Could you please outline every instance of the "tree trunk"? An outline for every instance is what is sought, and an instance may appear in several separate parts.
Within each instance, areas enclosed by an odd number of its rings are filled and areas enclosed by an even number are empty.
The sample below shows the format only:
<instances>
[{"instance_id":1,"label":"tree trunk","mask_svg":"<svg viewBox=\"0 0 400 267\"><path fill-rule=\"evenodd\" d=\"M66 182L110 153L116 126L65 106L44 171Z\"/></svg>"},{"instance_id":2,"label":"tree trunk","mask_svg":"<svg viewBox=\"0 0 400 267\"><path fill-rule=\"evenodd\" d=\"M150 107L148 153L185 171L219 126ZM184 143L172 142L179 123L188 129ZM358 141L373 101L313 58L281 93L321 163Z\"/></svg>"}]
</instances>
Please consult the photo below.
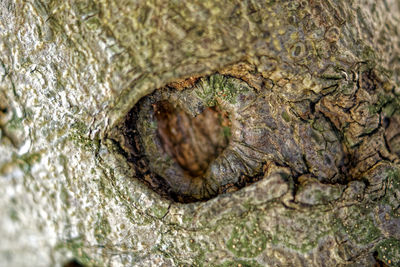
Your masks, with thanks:
<instances>
[{"instance_id":1,"label":"tree trunk","mask_svg":"<svg viewBox=\"0 0 400 267\"><path fill-rule=\"evenodd\" d=\"M0 266L47 266L62 265L73 259L85 266L398 266L400 262L400 53L400 2L396 0L368 1L322 0L214 1L2 0L0 6ZM214 142L215 131L203 132L217 120L205 114L217 114L229 141ZM194 145L188 149L176 145L183 139L170 130L175 127L187 129L180 133ZM199 102L202 109L211 108L207 113L184 107L198 102L183 100L184 96ZM176 173L157 164L167 154ZM140 165L133 148L137 136L144 166ZM178 101L171 106L158 104L164 97ZM195 123L187 112L203 113ZM236 151L235 160L229 160L228 150ZM177 107L182 109L176 115L167 113Z\"/></svg>"}]
</instances>

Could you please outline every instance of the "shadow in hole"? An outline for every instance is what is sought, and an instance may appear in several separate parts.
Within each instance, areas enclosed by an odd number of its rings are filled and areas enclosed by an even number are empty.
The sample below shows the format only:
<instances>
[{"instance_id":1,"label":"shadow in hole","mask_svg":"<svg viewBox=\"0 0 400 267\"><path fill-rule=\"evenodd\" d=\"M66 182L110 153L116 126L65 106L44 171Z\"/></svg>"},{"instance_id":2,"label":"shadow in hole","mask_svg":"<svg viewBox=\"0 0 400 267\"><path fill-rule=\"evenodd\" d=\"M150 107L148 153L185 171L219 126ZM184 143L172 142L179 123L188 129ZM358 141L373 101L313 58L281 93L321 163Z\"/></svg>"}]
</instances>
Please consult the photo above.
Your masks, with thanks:
<instances>
[{"instance_id":1,"label":"shadow in hole","mask_svg":"<svg viewBox=\"0 0 400 267\"><path fill-rule=\"evenodd\" d=\"M83 267L85 266L80 263L75 259L72 259L67 262L63 264L63 267Z\"/></svg>"}]
</instances>

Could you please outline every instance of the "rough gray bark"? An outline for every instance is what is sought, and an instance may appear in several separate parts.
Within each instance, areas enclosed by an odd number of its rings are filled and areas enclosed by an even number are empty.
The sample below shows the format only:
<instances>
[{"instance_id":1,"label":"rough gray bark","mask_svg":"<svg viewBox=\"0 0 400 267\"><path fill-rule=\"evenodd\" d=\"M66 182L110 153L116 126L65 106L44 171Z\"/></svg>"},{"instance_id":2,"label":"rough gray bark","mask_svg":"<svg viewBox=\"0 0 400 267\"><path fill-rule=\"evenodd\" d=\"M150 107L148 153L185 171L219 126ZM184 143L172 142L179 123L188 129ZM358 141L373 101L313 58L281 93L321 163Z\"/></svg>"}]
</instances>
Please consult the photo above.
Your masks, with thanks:
<instances>
[{"instance_id":1,"label":"rough gray bark","mask_svg":"<svg viewBox=\"0 0 400 267\"><path fill-rule=\"evenodd\" d=\"M400 190L399 149L400 39L398 29L400 21L400 2L396 0L370 1L319 0L297 1L151 1L71 0L65 1L43 0L1 0L0 8L0 264L10 266L54 266L73 258L86 265L183 266L371 266L379 262L392 266L400 265ZM309 140L309 145L301 148L309 168L304 174L294 178L292 165L279 166L273 162L265 170L264 179L238 191L222 195L204 202L181 204L164 199L134 177L134 171L113 141L106 138L141 97L178 79L210 75L216 72L241 78L253 87L266 90L282 104L274 114L282 117L293 130L294 141ZM321 153L332 150L331 133L337 137L346 157L346 169L327 174L326 162L320 160ZM324 176L334 177L340 172L345 179L327 181ZM296 121L303 121L302 127L294 128Z\"/></svg>"}]
</instances>

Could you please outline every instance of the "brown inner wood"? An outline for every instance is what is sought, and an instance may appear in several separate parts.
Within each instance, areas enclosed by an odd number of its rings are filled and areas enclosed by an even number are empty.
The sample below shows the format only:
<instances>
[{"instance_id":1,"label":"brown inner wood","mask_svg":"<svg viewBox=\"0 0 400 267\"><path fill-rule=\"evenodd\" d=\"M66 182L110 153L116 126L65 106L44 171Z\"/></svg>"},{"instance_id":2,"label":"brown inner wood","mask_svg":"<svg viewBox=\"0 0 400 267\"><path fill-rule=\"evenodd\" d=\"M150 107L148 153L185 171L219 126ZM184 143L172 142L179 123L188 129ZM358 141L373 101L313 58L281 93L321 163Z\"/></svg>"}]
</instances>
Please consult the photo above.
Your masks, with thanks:
<instances>
[{"instance_id":1,"label":"brown inner wood","mask_svg":"<svg viewBox=\"0 0 400 267\"><path fill-rule=\"evenodd\" d=\"M196 177L204 175L209 165L223 150L228 145L229 139L227 128L231 125L227 115L222 113L216 108L207 108L200 114L195 117L193 117L180 108L174 106L170 103L166 101L160 101L153 106L158 125L158 133L164 151L175 160L186 173L192 177Z\"/></svg>"}]
</instances>

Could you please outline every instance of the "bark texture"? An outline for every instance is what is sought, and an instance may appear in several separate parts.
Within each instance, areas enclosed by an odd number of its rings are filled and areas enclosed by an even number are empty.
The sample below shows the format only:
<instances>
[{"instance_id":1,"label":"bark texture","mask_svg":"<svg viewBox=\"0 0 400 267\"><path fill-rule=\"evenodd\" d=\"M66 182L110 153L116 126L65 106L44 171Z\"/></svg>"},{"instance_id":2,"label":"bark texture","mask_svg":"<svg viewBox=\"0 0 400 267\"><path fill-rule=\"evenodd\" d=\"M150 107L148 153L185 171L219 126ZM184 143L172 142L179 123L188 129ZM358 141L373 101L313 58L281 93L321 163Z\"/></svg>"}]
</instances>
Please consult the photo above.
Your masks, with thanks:
<instances>
[{"instance_id":1,"label":"bark texture","mask_svg":"<svg viewBox=\"0 0 400 267\"><path fill-rule=\"evenodd\" d=\"M1 0L0 8L0 266L59 266L73 258L88 266L373 266L379 263L394 266L400 266L400 99L400 0L364 1L327 0L287 1L201 1L65 0ZM281 140L271 130L269 138L282 151L272 150L264 160L263 179L237 191L220 195L207 201L182 204L161 197L135 176L136 172L116 142L108 138L140 98L170 83L185 84L187 78L208 76L216 73L239 79L267 95L268 117L261 108L261 114L287 131L293 139ZM296 153L287 153L298 144L299 157L290 158Z\"/></svg>"}]
</instances>

